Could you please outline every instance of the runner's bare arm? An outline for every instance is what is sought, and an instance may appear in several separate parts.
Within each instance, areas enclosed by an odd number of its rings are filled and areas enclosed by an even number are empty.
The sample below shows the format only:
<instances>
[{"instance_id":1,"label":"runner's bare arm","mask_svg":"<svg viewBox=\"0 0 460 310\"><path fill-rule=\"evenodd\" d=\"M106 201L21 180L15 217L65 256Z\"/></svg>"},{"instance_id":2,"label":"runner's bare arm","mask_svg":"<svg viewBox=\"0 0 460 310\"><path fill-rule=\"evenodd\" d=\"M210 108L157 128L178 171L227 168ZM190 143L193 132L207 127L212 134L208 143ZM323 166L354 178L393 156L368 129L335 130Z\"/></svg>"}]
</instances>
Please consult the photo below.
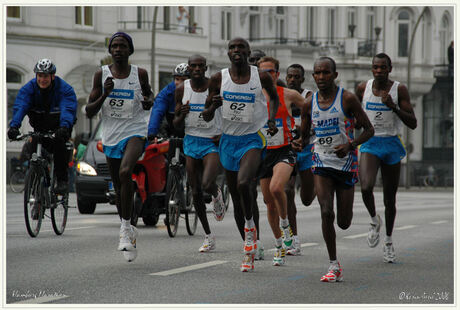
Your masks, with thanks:
<instances>
[{"instance_id":1,"label":"runner's bare arm","mask_svg":"<svg viewBox=\"0 0 460 310\"><path fill-rule=\"evenodd\" d=\"M176 101L175 110L175 115L173 121L173 125L176 129L183 128L184 124L184 120L190 109L189 102L187 100L187 104L183 105L182 102L184 91L184 84L182 83L176 88L175 93L175 103Z\"/></svg>"},{"instance_id":2,"label":"runner's bare arm","mask_svg":"<svg viewBox=\"0 0 460 310\"><path fill-rule=\"evenodd\" d=\"M273 136L278 130L276 127L275 118L278 110L279 104L279 99L276 88L270 75L266 72L260 72L259 75L262 87L266 92L269 97L269 119L267 123L268 125L268 130L267 132Z\"/></svg>"},{"instance_id":3,"label":"runner's bare arm","mask_svg":"<svg viewBox=\"0 0 460 310\"><path fill-rule=\"evenodd\" d=\"M211 121L214 117L214 113L216 109L222 105L222 98L220 95L220 90L222 78L221 72L216 72L211 78L209 83L208 96L205 104L205 108L202 113L203 119L207 122Z\"/></svg>"},{"instance_id":4,"label":"runner's bare arm","mask_svg":"<svg viewBox=\"0 0 460 310\"><path fill-rule=\"evenodd\" d=\"M142 101L143 109L146 110L150 110L153 105L154 99L154 95L151 89L151 87L149 83L148 74L146 70L142 68L138 68L139 81L140 81L142 92L143 99Z\"/></svg>"},{"instance_id":5,"label":"runner's bare arm","mask_svg":"<svg viewBox=\"0 0 460 310\"><path fill-rule=\"evenodd\" d=\"M311 114L312 96L308 96L310 97L307 97L304 105L301 110L301 129L302 149L307 145L309 144L311 129Z\"/></svg>"},{"instance_id":6,"label":"runner's bare arm","mask_svg":"<svg viewBox=\"0 0 460 310\"><path fill-rule=\"evenodd\" d=\"M108 77L104 83L104 92L102 86L102 70L98 70L95 74L93 80L93 87L89 96L88 103L85 108L88 118L94 117L99 111L102 107L102 104L113 89L114 85L112 77Z\"/></svg>"},{"instance_id":7,"label":"runner's bare arm","mask_svg":"<svg viewBox=\"0 0 460 310\"><path fill-rule=\"evenodd\" d=\"M303 97L298 91L286 88L284 89L285 93L285 103L290 115L292 116L291 108L293 103L298 109L302 110L302 109L306 103L306 98Z\"/></svg>"},{"instance_id":8,"label":"runner's bare arm","mask_svg":"<svg viewBox=\"0 0 460 310\"><path fill-rule=\"evenodd\" d=\"M414 130L417 126L417 120L410 102L410 98L408 90L405 85L400 84L398 87L398 98L400 110L396 110L396 103L393 102L391 96L387 95L382 97L382 101L388 106L393 109L393 110L405 125Z\"/></svg>"}]
</instances>

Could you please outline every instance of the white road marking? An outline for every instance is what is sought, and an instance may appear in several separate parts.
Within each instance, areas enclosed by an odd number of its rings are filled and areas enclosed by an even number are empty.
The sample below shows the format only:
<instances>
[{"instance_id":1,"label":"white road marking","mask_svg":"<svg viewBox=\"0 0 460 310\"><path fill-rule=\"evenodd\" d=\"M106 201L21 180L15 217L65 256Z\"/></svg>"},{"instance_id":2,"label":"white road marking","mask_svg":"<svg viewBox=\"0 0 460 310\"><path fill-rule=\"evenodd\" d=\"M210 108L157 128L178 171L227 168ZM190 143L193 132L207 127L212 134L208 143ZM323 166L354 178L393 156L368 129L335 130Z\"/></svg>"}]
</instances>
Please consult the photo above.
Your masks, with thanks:
<instances>
[{"instance_id":1,"label":"white road marking","mask_svg":"<svg viewBox=\"0 0 460 310\"><path fill-rule=\"evenodd\" d=\"M441 224L449 222L446 220L441 220L439 221L431 222L431 224Z\"/></svg>"},{"instance_id":2,"label":"white road marking","mask_svg":"<svg viewBox=\"0 0 460 310\"><path fill-rule=\"evenodd\" d=\"M35 298L24 300L17 302L12 303L15 304L39 304L54 301L62 299L69 297L70 296L62 295L53 296L55 295L50 295L48 296L43 296Z\"/></svg>"},{"instance_id":3,"label":"white road marking","mask_svg":"<svg viewBox=\"0 0 460 310\"><path fill-rule=\"evenodd\" d=\"M362 237L366 237L368 234L369 233L364 233L360 234L352 235L344 237L344 239L354 239Z\"/></svg>"},{"instance_id":4,"label":"white road marking","mask_svg":"<svg viewBox=\"0 0 460 310\"><path fill-rule=\"evenodd\" d=\"M304 243L300 245L302 246L300 247L308 247L318 245L318 243ZM274 248L267 250L267 252L274 252L275 250L275 248Z\"/></svg>"},{"instance_id":5,"label":"white road marking","mask_svg":"<svg viewBox=\"0 0 460 310\"><path fill-rule=\"evenodd\" d=\"M405 230L410 229L416 227L416 225L406 225L408 226L403 226L395 228L394 230Z\"/></svg>"},{"instance_id":6,"label":"white road marking","mask_svg":"<svg viewBox=\"0 0 460 310\"><path fill-rule=\"evenodd\" d=\"M212 261L205 263L187 266L185 267L177 268L165 271L154 273L152 273L149 275L166 276L189 271L194 270L205 268L221 264L227 263L227 261L215 260L216 261Z\"/></svg>"}]
</instances>

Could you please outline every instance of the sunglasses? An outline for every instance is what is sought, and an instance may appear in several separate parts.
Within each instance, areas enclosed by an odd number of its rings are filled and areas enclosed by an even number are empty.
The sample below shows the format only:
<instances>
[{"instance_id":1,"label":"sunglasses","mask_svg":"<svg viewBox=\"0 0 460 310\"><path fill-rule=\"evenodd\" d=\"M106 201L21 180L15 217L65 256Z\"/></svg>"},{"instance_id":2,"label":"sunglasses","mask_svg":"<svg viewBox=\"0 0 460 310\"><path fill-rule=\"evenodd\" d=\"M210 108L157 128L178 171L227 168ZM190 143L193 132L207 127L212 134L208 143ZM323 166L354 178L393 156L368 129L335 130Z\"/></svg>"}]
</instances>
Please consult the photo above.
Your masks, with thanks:
<instances>
[{"instance_id":1,"label":"sunglasses","mask_svg":"<svg viewBox=\"0 0 460 310\"><path fill-rule=\"evenodd\" d=\"M276 73L277 71L273 69L259 69L259 72L265 72L272 73Z\"/></svg>"}]
</instances>

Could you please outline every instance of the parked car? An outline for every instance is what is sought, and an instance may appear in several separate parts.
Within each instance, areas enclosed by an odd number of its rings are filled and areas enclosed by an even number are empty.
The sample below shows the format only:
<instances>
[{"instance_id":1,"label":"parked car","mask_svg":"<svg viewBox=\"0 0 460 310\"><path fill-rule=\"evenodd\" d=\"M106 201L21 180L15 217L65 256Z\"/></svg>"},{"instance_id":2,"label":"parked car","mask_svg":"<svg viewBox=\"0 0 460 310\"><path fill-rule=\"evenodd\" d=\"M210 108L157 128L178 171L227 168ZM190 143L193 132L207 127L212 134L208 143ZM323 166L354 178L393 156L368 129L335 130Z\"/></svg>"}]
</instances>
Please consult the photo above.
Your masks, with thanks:
<instances>
[{"instance_id":1,"label":"parked car","mask_svg":"<svg viewBox=\"0 0 460 310\"><path fill-rule=\"evenodd\" d=\"M97 143L101 140L102 130L100 121L94 132L89 139L86 150L82 159L77 164L77 168L76 181L77 207L80 213L85 214L93 214L98 203L108 203L115 204L115 198L113 190L113 185L105 155L97 149Z\"/></svg>"}]
</instances>

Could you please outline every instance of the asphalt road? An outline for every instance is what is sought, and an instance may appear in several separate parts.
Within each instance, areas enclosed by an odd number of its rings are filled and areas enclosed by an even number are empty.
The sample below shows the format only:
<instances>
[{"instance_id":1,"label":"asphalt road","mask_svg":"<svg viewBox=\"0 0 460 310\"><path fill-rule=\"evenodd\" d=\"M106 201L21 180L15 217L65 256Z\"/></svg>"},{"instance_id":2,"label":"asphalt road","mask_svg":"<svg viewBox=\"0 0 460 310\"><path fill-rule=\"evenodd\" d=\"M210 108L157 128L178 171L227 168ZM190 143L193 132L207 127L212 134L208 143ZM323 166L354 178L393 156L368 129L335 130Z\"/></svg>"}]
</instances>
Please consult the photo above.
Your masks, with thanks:
<instances>
[{"instance_id":1,"label":"asphalt road","mask_svg":"<svg viewBox=\"0 0 460 310\"><path fill-rule=\"evenodd\" d=\"M144 305L187 304L226 304L230 306L250 304L284 304L299 305L351 304L401 305L414 304L454 304L454 215L452 191L416 191L400 191L397 198L398 212L393 237L397 259L395 264L387 264L382 261L382 243L372 250L366 243L369 219L359 192L355 196L354 216L352 226L346 232L337 228L337 252L344 271L344 283L322 283L318 280L327 270L329 264L325 244L322 237L319 207L316 199L311 207L303 207L297 195L299 236L303 245L301 257L287 257L287 265L280 267L272 267L273 239L266 217L266 211L260 192L258 197L261 216L261 239L265 248L265 261L256 262L254 273L241 273L239 267L242 257L242 242L233 219L233 206L231 204L223 222L216 222L209 211L208 218L217 242L217 249L211 253L198 253L204 237L200 223L195 236L188 236L185 227L185 222L182 218L177 236L170 239L163 224L153 228L144 226L140 219L138 244L139 254L136 261L128 263L116 249L120 224L113 205L98 205L94 215L81 215L76 208L70 209L67 228L62 236L55 236L49 219L45 218L39 236L33 239L28 236L24 224L21 194L7 192L6 263L6 303L61 304L140 304ZM376 192L377 212L383 217L382 194ZM76 204L75 194L71 194L71 206Z\"/></svg>"}]
</instances>

